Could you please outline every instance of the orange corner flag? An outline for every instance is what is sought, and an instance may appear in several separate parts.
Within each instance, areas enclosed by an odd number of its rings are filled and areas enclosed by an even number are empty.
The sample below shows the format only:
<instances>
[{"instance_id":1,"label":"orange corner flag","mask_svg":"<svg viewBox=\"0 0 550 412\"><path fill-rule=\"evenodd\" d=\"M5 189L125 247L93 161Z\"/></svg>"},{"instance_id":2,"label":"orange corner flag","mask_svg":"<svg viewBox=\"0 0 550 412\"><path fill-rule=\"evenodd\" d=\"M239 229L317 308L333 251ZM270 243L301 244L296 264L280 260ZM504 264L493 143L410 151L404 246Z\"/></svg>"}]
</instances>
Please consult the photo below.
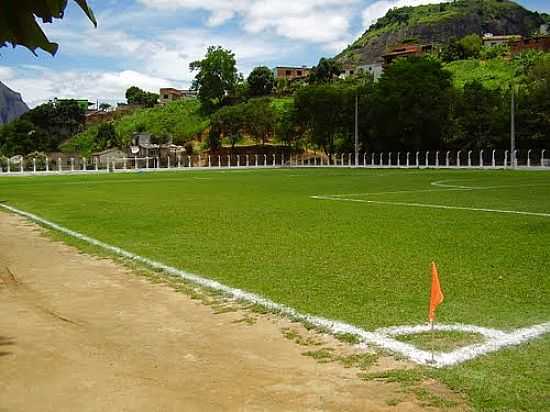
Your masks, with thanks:
<instances>
[{"instance_id":1,"label":"orange corner flag","mask_svg":"<svg viewBox=\"0 0 550 412\"><path fill-rule=\"evenodd\" d=\"M444 298L443 293L441 289L438 270L435 262L432 262L432 280L430 301L429 314L429 322L433 323L435 319L435 314L437 306L443 302Z\"/></svg>"}]
</instances>

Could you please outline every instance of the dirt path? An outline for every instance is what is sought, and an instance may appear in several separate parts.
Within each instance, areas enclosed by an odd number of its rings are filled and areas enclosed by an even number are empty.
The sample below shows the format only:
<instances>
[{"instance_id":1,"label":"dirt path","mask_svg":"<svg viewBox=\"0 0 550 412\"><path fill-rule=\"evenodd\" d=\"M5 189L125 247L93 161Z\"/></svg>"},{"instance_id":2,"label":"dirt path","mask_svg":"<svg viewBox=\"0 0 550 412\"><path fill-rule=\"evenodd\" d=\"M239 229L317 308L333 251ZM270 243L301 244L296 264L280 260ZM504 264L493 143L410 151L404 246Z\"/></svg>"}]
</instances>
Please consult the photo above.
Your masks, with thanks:
<instances>
[{"instance_id":1,"label":"dirt path","mask_svg":"<svg viewBox=\"0 0 550 412\"><path fill-rule=\"evenodd\" d=\"M263 315L251 326L243 322L235 323L244 316L238 312L214 314L212 308L164 286L152 284L112 261L80 254L75 249L44 237L41 229L15 216L0 212L0 400L0 411L273 411L346 411L421 410L420 405L411 396L404 398L397 384L359 380L356 369L347 369L336 363L321 364L312 358L303 356L304 348L283 336L280 329L290 322ZM402 401L396 406L389 406L397 397Z\"/></svg>"}]
</instances>

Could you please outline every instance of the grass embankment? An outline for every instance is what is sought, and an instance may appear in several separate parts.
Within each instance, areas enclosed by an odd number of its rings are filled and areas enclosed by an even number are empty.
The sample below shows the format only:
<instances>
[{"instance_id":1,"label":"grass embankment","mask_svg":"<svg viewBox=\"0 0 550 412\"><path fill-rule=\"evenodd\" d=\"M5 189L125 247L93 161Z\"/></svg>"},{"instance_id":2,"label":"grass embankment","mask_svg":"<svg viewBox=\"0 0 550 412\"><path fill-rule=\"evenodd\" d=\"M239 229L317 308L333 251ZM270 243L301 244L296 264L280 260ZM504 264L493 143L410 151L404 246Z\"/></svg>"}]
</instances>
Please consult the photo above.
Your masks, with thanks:
<instances>
[{"instance_id":1,"label":"grass embankment","mask_svg":"<svg viewBox=\"0 0 550 412\"><path fill-rule=\"evenodd\" d=\"M200 113L200 103L195 100L174 102L148 109L139 109L113 122L119 141L124 145L128 145L134 132L145 131L156 136L171 136L175 142L182 143L191 140L204 131L209 126L209 118ZM95 139L99 125L93 125L72 139L69 143L64 146L64 150L78 152L88 156L94 149Z\"/></svg>"},{"instance_id":2,"label":"grass embankment","mask_svg":"<svg viewBox=\"0 0 550 412\"><path fill-rule=\"evenodd\" d=\"M340 319L371 330L378 327L426 322L430 261L439 263L446 299L438 313L440 322L459 322L506 329L550 321L550 278L548 274L550 217L488 213L464 210L436 209L311 199L312 194L346 194L348 198L538 212L550 212L549 180L546 173L471 171L320 170L292 170L146 174L0 179L0 194L8 203L119 247L265 296L305 312ZM436 377L467 394L476 408L488 410L545 410L550 392L550 341L548 337L447 369L419 371ZM429 183L443 179L467 186L491 187L485 190L441 191Z\"/></svg>"},{"instance_id":3,"label":"grass embankment","mask_svg":"<svg viewBox=\"0 0 550 412\"><path fill-rule=\"evenodd\" d=\"M518 68L518 64L512 61L500 57L488 60L472 59L455 61L445 65L445 69L449 70L452 74L453 78L453 84L457 89L462 90L465 84L469 82L476 81L480 82L487 88L493 90L505 90L509 88L511 83L516 77L516 72Z\"/></svg>"}]
</instances>

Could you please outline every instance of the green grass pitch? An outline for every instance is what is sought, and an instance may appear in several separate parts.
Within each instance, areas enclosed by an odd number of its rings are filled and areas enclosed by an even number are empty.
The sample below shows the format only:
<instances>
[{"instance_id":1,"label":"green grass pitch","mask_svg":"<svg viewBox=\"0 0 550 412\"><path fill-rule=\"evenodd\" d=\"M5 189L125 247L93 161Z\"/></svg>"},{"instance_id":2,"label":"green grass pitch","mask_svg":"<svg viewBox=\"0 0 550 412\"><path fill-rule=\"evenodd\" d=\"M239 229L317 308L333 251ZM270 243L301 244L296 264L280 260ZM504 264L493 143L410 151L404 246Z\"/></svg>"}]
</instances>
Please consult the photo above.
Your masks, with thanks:
<instances>
[{"instance_id":1,"label":"green grass pitch","mask_svg":"<svg viewBox=\"0 0 550 412\"><path fill-rule=\"evenodd\" d=\"M262 295L308 313L348 322L370 330L381 326L426 323L430 279L429 265L433 259L438 263L446 299L437 312L440 322L455 322L507 329L550 321L550 172L425 170L355 170L351 169L311 169L247 170L4 178L0 178L1 201L134 253ZM446 370L432 372L453 387L466 391L477 408L539 409L549 401L550 339L546 337ZM502 213L468 209L485 209L528 212L536 215ZM458 185L476 189L456 191ZM311 196L330 196L326 200Z\"/></svg>"}]
</instances>

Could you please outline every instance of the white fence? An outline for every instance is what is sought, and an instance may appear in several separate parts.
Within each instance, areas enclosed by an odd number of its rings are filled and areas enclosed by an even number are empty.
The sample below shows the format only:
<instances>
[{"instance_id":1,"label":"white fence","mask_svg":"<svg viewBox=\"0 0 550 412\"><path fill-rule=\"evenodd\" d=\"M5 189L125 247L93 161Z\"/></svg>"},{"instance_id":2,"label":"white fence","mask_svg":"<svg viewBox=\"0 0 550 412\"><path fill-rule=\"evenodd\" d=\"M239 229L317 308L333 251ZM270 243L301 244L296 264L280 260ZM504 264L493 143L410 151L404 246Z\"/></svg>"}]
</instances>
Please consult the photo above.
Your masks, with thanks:
<instances>
[{"instance_id":1,"label":"white fence","mask_svg":"<svg viewBox=\"0 0 550 412\"><path fill-rule=\"evenodd\" d=\"M150 157L141 158L135 157L109 159L103 162L96 158L91 159L81 158L53 158L49 157L25 158L19 156L9 159L0 157L0 175L59 174L175 170L234 168L329 167L392 168L503 168L550 169L550 150L534 150L516 151L513 158L508 150L482 150L477 152L470 151L435 151L372 153L360 153L357 164L353 153L344 153L325 155L306 154L292 155L277 154L231 155L204 155L170 157L166 158Z\"/></svg>"}]
</instances>

